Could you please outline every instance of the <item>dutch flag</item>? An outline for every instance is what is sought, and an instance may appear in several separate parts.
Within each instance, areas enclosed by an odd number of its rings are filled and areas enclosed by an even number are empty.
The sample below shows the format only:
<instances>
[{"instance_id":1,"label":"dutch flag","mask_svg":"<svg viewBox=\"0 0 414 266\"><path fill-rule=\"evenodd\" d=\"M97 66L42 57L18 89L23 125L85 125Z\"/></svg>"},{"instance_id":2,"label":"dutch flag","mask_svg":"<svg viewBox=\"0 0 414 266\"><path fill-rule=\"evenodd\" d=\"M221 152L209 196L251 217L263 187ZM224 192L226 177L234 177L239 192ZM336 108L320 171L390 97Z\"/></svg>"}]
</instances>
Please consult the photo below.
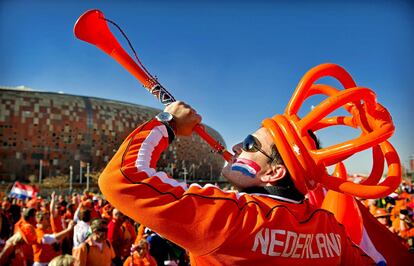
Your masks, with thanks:
<instances>
[{"instance_id":1,"label":"dutch flag","mask_svg":"<svg viewBox=\"0 0 414 266\"><path fill-rule=\"evenodd\" d=\"M34 186L26 185L16 181L13 186L10 192L10 197L25 199L29 197L32 198L36 197L39 190L38 188Z\"/></svg>"}]
</instances>

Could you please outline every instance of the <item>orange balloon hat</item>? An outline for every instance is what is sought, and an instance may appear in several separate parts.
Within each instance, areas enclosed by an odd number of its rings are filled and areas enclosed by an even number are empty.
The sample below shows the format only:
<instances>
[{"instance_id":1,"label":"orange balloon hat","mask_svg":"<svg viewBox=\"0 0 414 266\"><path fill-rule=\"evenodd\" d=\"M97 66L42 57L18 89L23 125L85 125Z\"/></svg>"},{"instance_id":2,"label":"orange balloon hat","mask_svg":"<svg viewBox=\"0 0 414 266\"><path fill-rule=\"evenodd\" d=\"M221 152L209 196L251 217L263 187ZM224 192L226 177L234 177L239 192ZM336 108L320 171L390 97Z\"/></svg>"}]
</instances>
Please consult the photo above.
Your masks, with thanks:
<instances>
[{"instance_id":1,"label":"orange balloon hat","mask_svg":"<svg viewBox=\"0 0 414 266\"><path fill-rule=\"evenodd\" d=\"M354 243L359 244L362 238L363 226L362 217L355 200L352 196L331 190L329 190L326 195L322 204L321 208L329 211L333 213L336 219L339 223L343 224L345 228L347 233ZM340 163L336 164L335 170L333 176L340 179L345 180L347 179L347 173L344 165L341 161Z\"/></svg>"},{"instance_id":2,"label":"orange balloon hat","mask_svg":"<svg viewBox=\"0 0 414 266\"><path fill-rule=\"evenodd\" d=\"M326 188L364 198L377 198L386 196L395 190L401 181L401 166L399 157L393 146L387 141L395 131L391 116L385 108L377 102L376 95L370 88L358 87L350 75L343 68L336 64L326 63L315 67L306 73L299 83L284 113L262 121L262 125L270 131L274 142L281 155L284 162L289 171L298 190L304 194L313 189L321 182ZM331 176L326 172L326 167L340 162L356 153L372 148L373 155L373 164L370 176L359 184ZM360 137L321 149L317 149L309 131L317 131L321 129L337 125L348 126L361 131ZM310 112L302 118L298 117L298 112L305 99L317 94L322 94L328 97L321 102ZM345 89L340 90L328 85L314 83L321 77L332 77L338 80ZM340 107L344 108L350 116L343 116L325 117ZM384 168L384 157L388 167L387 177L380 183Z\"/></svg>"}]
</instances>

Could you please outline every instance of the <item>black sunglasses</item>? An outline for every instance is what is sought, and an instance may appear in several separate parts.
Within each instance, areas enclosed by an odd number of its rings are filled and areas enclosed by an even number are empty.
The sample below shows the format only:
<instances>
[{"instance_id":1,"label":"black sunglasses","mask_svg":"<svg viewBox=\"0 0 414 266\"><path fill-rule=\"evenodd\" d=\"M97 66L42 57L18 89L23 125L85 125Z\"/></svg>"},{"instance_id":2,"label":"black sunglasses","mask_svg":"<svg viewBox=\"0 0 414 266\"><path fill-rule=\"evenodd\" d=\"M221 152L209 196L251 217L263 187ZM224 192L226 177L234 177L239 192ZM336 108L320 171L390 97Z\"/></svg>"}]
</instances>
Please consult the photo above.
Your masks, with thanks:
<instances>
[{"instance_id":1,"label":"black sunglasses","mask_svg":"<svg viewBox=\"0 0 414 266\"><path fill-rule=\"evenodd\" d=\"M99 228L95 230L98 232L100 232L105 233L109 230L106 228Z\"/></svg>"},{"instance_id":2,"label":"black sunglasses","mask_svg":"<svg viewBox=\"0 0 414 266\"><path fill-rule=\"evenodd\" d=\"M260 152L268 158L272 162L274 159L261 149L261 145L262 146L260 142L257 138L252 135L249 134L243 141L242 144L242 149L247 152L255 152L259 151Z\"/></svg>"}]
</instances>

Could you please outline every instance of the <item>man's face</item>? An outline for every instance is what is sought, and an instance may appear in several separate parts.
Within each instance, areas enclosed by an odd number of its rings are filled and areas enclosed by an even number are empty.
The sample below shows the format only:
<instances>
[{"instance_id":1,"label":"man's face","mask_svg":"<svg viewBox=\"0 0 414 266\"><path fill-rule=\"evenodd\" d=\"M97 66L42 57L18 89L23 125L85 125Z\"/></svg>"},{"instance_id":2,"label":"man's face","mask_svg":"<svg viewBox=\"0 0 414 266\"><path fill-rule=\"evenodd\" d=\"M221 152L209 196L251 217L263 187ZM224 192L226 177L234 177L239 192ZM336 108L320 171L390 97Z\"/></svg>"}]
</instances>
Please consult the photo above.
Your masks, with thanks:
<instances>
[{"instance_id":1,"label":"man's face","mask_svg":"<svg viewBox=\"0 0 414 266\"><path fill-rule=\"evenodd\" d=\"M251 135L255 138L250 138L248 143L254 143L255 148L259 147L261 151L254 149L250 152L243 149L243 143L236 144L233 148L235 154L231 161L222 169L222 175L228 179L232 183L240 189L242 189L253 186L262 186L266 184L262 179L262 177L269 174L271 169L270 159L266 156L271 156L273 143L271 136L265 128L261 128L252 134Z\"/></svg>"},{"instance_id":2,"label":"man's face","mask_svg":"<svg viewBox=\"0 0 414 266\"><path fill-rule=\"evenodd\" d=\"M34 226L36 226L37 222L36 218L36 214L35 214L31 216L30 216L28 220L28 224L29 223Z\"/></svg>"},{"instance_id":3,"label":"man's face","mask_svg":"<svg viewBox=\"0 0 414 266\"><path fill-rule=\"evenodd\" d=\"M6 211L8 211L10 207L10 203L7 201L3 201L2 204L2 209Z\"/></svg>"},{"instance_id":4,"label":"man's face","mask_svg":"<svg viewBox=\"0 0 414 266\"><path fill-rule=\"evenodd\" d=\"M115 208L113 212L113 217L114 219L119 221L122 222L124 221L124 216L119 210L115 210Z\"/></svg>"},{"instance_id":5,"label":"man's face","mask_svg":"<svg viewBox=\"0 0 414 266\"><path fill-rule=\"evenodd\" d=\"M379 222L380 223L383 225L387 226L388 224L387 217L378 217L377 219Z\"/></svg>"},{"instance_id":6,"label":"man's face","mask_svg":"<svg viewBox=\"0 0 414 266\"><path fill-rule=\"evenodd\" d=\"M143 241L139 243L137 249L138 254L142 257L143 257L147 254L148 250L148 245L146 241Z\"/></svg>"},{"instance_id":7,"label":"man's face","mask_svg":"<svg viewBox=\"0 0 414 266\"><path fill-rule=\"evenodd\" d=\"M37 215L36 218L37 223L42 225L45 228L49 227L50 224L49 219L50 219L49 215L45 213L46 214L39 216L41 215Z\"/></svg>"},{"instance_id":8,"label":"man's face","mask_svg":"<svg viewBox=\"0 0 414 266\"><path fill-rule=\"evenodd\" d=\"M102 226L98 228L93 230L94 240L98 242L102 242L107 239L107 233L108 229L107 226Z\"/></svg>"}]
</instances>

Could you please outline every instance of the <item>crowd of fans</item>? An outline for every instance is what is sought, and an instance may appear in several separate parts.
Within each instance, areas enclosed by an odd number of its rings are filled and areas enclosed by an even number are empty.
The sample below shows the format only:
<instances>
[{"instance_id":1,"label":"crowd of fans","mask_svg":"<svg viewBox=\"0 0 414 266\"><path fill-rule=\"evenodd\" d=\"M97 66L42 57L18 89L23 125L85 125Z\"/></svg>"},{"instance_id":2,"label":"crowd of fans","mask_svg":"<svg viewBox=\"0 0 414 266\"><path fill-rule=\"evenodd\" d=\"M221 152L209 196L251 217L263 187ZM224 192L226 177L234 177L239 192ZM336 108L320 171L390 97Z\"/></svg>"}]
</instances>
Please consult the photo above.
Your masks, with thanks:
<instances>
[{"instance_id":1,"label":"crowd of fans","mask_svg":"<svg viewBox=\"0 0 414 266\"><path fill-rule=\"evenodd\" d=\"M69 196L51 194L50 196L24 200L5 196L1 199L0 218L0 265L34 265L38 266L49 265L116 265L150 265L189 265L188 255L184 250L142 225L136 223L106 202L102 196L85 191L82 195L75 193Z\"/></svg>"},{"instance_id":2,"label":"crowd of fans","mask_svg":"<svg viewBox=\"0 0 414 266\"><path fill-rule=\"evenodd\" d=\"M186 251L142 225L138 224L113 207L99 194L93 194L86 191L81 195L75 193L69 196L51 194L50 196L24 200L5 196L1 199L0 218L0 265L34 265L38 266L49 265L125 265L189 265L189 259ZM411 185L403 184L398 191L385 198L376 200L364 200L365 204L377 220L398 236L407 248L413 249L414 231L413 214L414 204L413 189Z\"/></svg>"},{"instance_id":3,"label":"crowd of fans","mask_svg":"<svg viewBox=\"0 0 414 266\"><path fill-rule=\"evenodd\" d=\"M398 191L393 193L387 197L376 200L365 200L364 203L369 209L371 214L382 224L387 227L390 231L396 234L400 238L402 243L414 253L414 224L413 220L414 200L414 190L413 185L403 182Z\"/></svg>"}]
</instances>

